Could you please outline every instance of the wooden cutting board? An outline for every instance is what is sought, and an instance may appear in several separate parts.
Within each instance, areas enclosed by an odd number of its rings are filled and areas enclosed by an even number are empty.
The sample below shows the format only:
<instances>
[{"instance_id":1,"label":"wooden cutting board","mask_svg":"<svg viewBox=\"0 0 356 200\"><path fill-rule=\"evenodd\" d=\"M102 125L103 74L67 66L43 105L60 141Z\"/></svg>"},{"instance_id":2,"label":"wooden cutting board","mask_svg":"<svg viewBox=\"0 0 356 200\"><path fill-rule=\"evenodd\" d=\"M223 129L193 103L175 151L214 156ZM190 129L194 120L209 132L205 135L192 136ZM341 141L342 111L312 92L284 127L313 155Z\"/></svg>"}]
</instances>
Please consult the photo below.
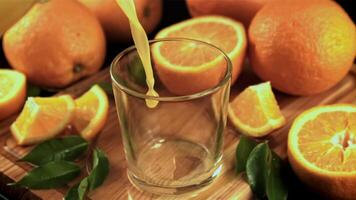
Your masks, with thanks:
<instances>
[{"instance_id":1,"label":"wooden cutting board","mask_svg":"<svg viewBox=\"0 0 356 200\"><path fill-rule=\"evenodd\" d=\"M97 141L97 145L108 154L111 165L110 173L104 185L89 194L89 199L103 199L107 200L116 199L206 199L252 199L252 194L249 187L245 181L243 175L236 176L234 172L235 151L240 135L229 123L225 131L225 139L223 159L223 169L220 176L207 188L194 197L188 195L179 197L167 197L157 196L142 192L133 187L127 178L126 171L126 165L116 110L113 97L111 95L109 116L106 125ZM271 134L268 138L272 147L282 158L286 159L286 142L288 131L293 120L297 115L306 109L318 105L338 103L356 103L356 76L352 74L348 74L340 83L330 90L318 95L307 97L297 97L284 94L275 91L276 96L283 113L287 120L287 125ZM9 131L9 126L16 117L13 117L5 121L0 122L0 172L5 176L13 180L18 180L32 167L23 163L17 163L16 160L28 152L30 148L24 148L16 146ZM95 83L102 82L110 82L108 69L104 69L103 71L60 92L73 95L75 97L80 95ZM61 199L66 192L67 187L56 190L32 191L22 191L17 193L26 199ZM245 69L237 82L232 88L231 99L244 88L249 85L261 82L252 72ZM0 176L0 181L5 182L6 180Z\"/></svg>"}]
</instances>

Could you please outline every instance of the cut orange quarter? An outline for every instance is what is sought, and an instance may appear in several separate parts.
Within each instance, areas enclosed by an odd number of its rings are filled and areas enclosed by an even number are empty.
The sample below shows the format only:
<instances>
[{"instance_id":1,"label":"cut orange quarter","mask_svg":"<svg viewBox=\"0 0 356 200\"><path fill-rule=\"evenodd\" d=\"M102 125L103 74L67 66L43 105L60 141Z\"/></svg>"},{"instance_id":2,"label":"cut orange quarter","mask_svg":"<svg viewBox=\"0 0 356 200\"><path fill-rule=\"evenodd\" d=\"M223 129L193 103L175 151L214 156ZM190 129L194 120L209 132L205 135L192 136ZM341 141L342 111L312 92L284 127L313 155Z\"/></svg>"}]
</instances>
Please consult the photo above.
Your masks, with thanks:
<instances>
[{"instance_id":1,"label":"cut orange quarter","mask_svg":"<svg viewBox=\"0 0 356 200\"><path fill-rule=\"evenodd\" d=\"M26 79L25 75L20 72L14 70L0 69L0 120L4 119L15 113L20 110L25 101L26 91Z\"/></svg>"},{"instance_id":2,"label":"cut orange quarter","mask_svg":"<svg viewBox=\"0 0 356 200\"><path fill-rule=\"evenodd\" d=\"M285 124L285 119L280 110L272 90L271 86L269 82L265 82L257 85L251 86L247 88L242 92L229 104L228 109L228 115L230 120L235 127L242 133L248 136L257 137L261 137L266 135L275 129L279 128Z\"/></svg>"},{"instance_id":3,"label":"cut orange quarter","mask_svg":"<svg viewBox=\"0 0 356 200\"><path fill-rule=\"evenodd\" d=\"M74 113L74 108L75 106L74 101L71 96L67 95L61 95L63 96L51 97L29 97L21 113L16 120L11 126L11 131L18 144L23 145L27 145L37 143L51 138L62 132L66 126L71 120Z\"/></svg>"},{"instance_id":4,"label":"cut orange quarter","mask_svg":"<svg viewBox=\"0 0 356 200\"><path fill-rule=\"evenodd\" d=\"M109 104L107 95L100 86L94 85L93 87L80 97L75 100L75 105L76 105L74 118L72 123L75 128L81 135L81 136L87 140L93 139L101 130L104 126L108 115Z\"/></svg>"},{"instance_id":5,"label":"cut orange quarter","mask_svg":"<svg viewBox=\"0 0 356 200\"><path fill-rule=\"evenodd\" d=\"M218 54L210 50L205 46L187 42L159 42L153 45L152 55L159 78L167 88L173 93L182 95L189 94L200 91L209 87L216 85L219 80L216 80L219 75L223 75L225 68L221 68L216 69ZM232 82L235 82L240 72L246 49L246 38L244 28L242 24L226 17L216 16L205 16L187 20L170 26L160 31L155 38L185 38L194 39L206 42L216 46L226 53L232 62ZM199 83L198 80L204 80Z\"/></svg>"},{"instance_id":6,"label":"cut orange quarter","mask_svg":"<svg viewBox=\"0 0 356 200\"><path fill-rule=\"evenodd\" d=\"M302 181L307 185L331 199L355 199L356 193L355 186L356 188L356 105L337 104L336 105L322 106L317 107L307 110L296 118L289 132L288 139L288 157L293 169Z\"/></svg>"}]
</instances>

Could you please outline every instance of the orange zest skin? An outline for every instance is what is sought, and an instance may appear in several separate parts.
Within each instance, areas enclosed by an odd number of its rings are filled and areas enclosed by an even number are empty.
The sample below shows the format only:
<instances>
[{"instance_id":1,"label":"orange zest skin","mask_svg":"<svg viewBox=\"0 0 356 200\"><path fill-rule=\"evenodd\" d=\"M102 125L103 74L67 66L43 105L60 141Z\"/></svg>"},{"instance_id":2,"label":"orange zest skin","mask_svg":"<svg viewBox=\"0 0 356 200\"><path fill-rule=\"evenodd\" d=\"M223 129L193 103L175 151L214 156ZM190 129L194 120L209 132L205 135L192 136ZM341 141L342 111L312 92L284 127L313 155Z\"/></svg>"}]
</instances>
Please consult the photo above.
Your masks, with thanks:
<instances>
[{"instance_id":1,"label":"orange zest skin","mask_svg":"<svg viewBox=\"0 0 356 200\"><path fill-rule=\"evenodd\" d=\"M25 74L28 81L38 86L49 88L63 88L76 81L82 78L93 74L98 71L104 62L105 57L106 45L104 33L100 24L96 17L84 6L80 2L71 0L51 0L44 3L35 3L27 13L4 33L2 43L4 54L11 67Z\"/></svg>"},{"instance_id":2,"label":"orange zest skin","mask_svg":"<svg viewBox=\"0 0 356 200\"><path fill-rule=\"evenodd\" d=\"M251 66L256 74L263 80L271 82L273 88L288 94L305 96L317 94L327 90L334 86L345 77L354 61L356 53L356 31L355 24L339 4L334 1L326 0L310 0L304 1L298 0L276 1L271 1L261 8L257 13L250 24L248 33L249 45L249 59Z\"/></svg>"}]
</instances>

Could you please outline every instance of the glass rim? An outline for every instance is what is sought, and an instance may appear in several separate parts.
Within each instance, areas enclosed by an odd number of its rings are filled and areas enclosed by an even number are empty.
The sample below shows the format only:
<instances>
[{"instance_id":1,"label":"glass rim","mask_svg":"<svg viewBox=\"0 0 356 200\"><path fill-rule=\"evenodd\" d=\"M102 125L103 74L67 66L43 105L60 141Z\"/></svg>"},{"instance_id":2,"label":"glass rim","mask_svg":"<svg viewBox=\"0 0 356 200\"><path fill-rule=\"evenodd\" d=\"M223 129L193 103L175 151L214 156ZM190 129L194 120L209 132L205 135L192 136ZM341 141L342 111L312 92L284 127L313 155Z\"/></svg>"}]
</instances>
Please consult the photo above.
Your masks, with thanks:
<instances>
[{"instance_id":1,"label":"glass rim","mask_svg":"<svg viewBox=\"0 0 356 200\"><path fill-rule=\"evenodd\" d=\"M165 38L149 40L149 45L159 42L180 41L191 41L206 45L220 52L226 62L227 69L223 79L220 80L218 84L213 87L191 94L187 95L171 96L162 96L164 97L158 96L158 97L145 94L131 89L119 83L119 82L113 74L114 68L121 59L130 52L136 49L135 44L125 49L115 56L114 60L110 63L110 76L113 83L121 90L128 94L138 98L145 99L150 99L158 101L167 102L178 101L182 101L200 98L206 96L215 92L224 86L231 79L232 69L232 64L230 59L226 53L218 47L212 44L199 40L187 38L181 38L177 37L175 38Z\"/></svg>"}]
</instances>

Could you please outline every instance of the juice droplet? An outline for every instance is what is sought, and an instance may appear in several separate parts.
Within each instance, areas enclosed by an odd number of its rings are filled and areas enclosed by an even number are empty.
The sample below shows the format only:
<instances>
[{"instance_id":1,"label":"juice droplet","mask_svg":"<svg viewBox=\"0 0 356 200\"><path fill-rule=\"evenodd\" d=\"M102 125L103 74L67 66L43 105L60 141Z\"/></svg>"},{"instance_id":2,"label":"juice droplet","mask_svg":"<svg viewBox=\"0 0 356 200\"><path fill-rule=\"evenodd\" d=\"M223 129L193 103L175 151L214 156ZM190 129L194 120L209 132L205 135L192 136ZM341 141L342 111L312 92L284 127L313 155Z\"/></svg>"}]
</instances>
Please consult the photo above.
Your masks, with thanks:
<instances>
[{"instance_id":1,"label":"juice droplet","mask_svg":"<svg viewBox=\"0 0 356 200\"><path fill-rule=\"evenodd\" d=\"M147 107L152 108L154 108L158 105L159 101L151 99L146 99L146 103ZM156 91L152 90L149 89L147 93L146 94L146 95L151 96L153 96L158 97L158 93Z\"/></svg>"}]
</instances>

